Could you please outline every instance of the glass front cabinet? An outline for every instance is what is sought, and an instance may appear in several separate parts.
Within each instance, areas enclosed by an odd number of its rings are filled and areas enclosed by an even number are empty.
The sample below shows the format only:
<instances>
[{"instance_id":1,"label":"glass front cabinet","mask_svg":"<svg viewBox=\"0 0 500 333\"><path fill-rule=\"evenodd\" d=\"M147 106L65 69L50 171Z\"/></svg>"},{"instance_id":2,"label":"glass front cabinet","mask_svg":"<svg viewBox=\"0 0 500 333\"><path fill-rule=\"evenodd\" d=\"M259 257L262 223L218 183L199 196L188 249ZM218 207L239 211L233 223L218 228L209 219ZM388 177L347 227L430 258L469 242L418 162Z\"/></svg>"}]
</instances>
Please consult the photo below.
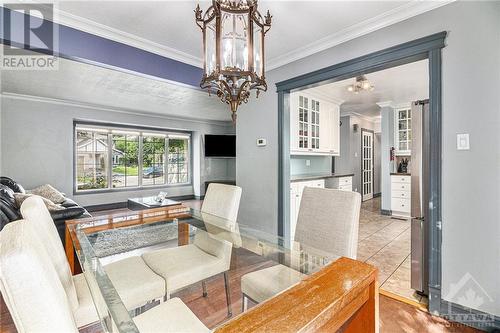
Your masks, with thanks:
<instances>
[{"instance_id":1,"label":"glass front cabinet","mask_svg":"<svg viewBox=\"0 0 500 333\"><path fill-rule=\"evenodd\" d=\"M410 104L396 108L394 113L395 115L395 154L401 156L411 156L411 141L412 137L411 126L411 108Z\"/></svg>"},{"instance_id":2,"label":"glass front cabinet","mask_svg":"<svg viewBox=\"0 0 500 333\"><path fill-rule=\"evenodd\" d=\"M292 155L325 155L340 156L340 110L339 105L332 102L303 93L298 92L290 94L290 149Z\"/></svg>"}]
</instances>

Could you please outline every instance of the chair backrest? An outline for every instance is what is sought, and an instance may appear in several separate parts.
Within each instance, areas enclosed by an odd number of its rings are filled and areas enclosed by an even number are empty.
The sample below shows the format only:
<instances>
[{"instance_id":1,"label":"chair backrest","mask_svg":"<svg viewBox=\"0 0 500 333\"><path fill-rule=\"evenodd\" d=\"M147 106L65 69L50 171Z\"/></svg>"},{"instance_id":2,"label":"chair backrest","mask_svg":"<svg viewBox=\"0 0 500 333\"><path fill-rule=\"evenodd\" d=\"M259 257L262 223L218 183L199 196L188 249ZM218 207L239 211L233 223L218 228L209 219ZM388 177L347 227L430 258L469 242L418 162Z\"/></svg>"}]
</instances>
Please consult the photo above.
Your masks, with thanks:
<instances>
[{"instance_id":1,"label":"chair backrest","mask_svg":"<svg viewBox=\"0 0 500 333\"><path fill-rule=\"evenodd\" d=\"M211 183L209 186L205 195L201 210L203 212L218 216L236 222L238 213L242 190L239 186L235 186L215 183Z\"/></svg>"},{"instance_id":2,"label":"chair backrest","mask_svg":"<svg viewBox=\"0 0 500 333\"><path fill-rule=\"evenodd\" d=\"M61 283L48 255L39 240L34 234L32 226L26 220L18 220L7 225L0 233L0 289L18 332L78 332L74 319L72 310L70 306L64 289Z\"/></svg>"},{"instance_id":3,"label":"chair backrest","mask_svg":"<svg viewBox=\"0 0 500 333\"><path fill-rule=\"evenodd\" d=\"M361 195L356 192L317 188L306 187L303 192L299 210L295 236L295 240L306 246L323 251L336 256L344 256L352 259L356 259L361 201Z\"/></svg>"},{"instance_id":4,"label":"chair backrest","mask_svg":"<svg viewBox=\"0 0 500 333\"><path fill-rule=\"evenodd\" d=\"M65 290L72 309L76 310L79 305L76 290L70 269L63 246L54 223L48 210L40 197L33 196L26 199L21 206L21 213L23 217L28 223L32 224L37 236L49 255L53 265Z\"/></svg>"},{"instance_id":5,"label":"chair backrest","mask_svg":"<svg viewBox=\"0 0 500 333\"><path fill-rule=\"evenodd\" d=\"M234 222L227 228L231 228L236 222L242 190L237 186L212 183L209 186L204 199L201 210L202 212L217 216L225 219L229 222ZM227 241L215 239L209 236L211 235L204 231L196 232L194 244L204 251L208 253L224 260L229 268L231 258L232 244Z\"/></svg>"}]
</instances>

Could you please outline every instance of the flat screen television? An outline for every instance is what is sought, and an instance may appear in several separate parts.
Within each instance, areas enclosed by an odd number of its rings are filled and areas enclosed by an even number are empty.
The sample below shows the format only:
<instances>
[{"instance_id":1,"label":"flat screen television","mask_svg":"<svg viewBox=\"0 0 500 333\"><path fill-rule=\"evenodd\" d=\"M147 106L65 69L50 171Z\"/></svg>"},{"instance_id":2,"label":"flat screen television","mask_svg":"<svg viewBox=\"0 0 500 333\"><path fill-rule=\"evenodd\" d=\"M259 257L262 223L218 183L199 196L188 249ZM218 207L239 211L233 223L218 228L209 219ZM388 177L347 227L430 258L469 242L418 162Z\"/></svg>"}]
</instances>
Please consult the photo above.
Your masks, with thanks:
<instances>
[{"instance_id":1,"label":"flat screen television","mask_svg":"<svg viewBox=\"0 0 500 333\"><path fill-rule=\"evenodd\" d=\"M236 157L236 135L205 135L205 157Z\"/></svg>"}]
</instances>

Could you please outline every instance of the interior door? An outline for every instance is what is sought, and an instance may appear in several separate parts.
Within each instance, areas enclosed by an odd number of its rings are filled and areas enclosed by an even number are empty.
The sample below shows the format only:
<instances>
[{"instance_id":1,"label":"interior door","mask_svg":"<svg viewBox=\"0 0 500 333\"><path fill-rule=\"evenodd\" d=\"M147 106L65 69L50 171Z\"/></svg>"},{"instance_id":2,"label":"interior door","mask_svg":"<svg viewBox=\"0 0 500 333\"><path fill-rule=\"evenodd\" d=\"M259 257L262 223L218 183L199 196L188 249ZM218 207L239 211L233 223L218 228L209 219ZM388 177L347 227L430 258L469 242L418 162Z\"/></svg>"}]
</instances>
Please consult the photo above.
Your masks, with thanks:
<instances>
[{"instance_id":1,"label":"interior door","mask_svg":"<svg viewBox=\"0 0 500 333\"><path fill-rule=\"evenodd\" d=\"M361 172L362 194L362 202L373 198L373 170L374 148L373 150L374 135L373 131L370 131L362 129L361 134L362 149L361 164Z\"/></svg>"}]
</instances>

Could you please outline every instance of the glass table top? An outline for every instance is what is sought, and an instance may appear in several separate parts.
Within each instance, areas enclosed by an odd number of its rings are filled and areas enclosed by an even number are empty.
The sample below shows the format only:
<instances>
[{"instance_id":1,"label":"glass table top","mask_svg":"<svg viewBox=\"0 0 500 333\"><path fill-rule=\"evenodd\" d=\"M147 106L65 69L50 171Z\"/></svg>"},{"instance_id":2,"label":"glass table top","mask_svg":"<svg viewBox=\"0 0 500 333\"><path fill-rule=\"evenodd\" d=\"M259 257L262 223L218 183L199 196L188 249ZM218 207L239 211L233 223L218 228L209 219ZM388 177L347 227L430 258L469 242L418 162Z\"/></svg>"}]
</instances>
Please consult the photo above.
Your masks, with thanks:
<instances>
[{"instance_id":1,"label":"glass table top","mask_svg":"<svg viewBox=\"0 0 500 333\"><path fill-rule=\"evenodd\" d=\"M195 247L205 255L220 257L223 248L229 251L226 273L228 277L227 283L224 274L217 274L206 279L203 290L201 280L169 291L170 297L179 297L208 328L212 329L242 312L241 279L246 274L279 265L291 268L288 274L302 278L318 270L339 257L303 244L293 243L293 249L284 247L285 240L278 236L260 231L249 226L186 207L181 206L121 213L84 219L77 223L68 226L77 255L99 316L101 324L106 331L115 332L140 332L132 319L135 315L158 304L159 300L153 300L139 309L127 309L118 291L106 270L107 265L134 256L141 256L145 261L150 253L159 253L166 256L181 252L164 250L187 247ZM194 260L183 266L200 265L200 261ZM232 307L232 317L227 314L227 301ZM270 279L278 279L271 271ZM226 297L226 287L230 296ZM254 301L250 300L249 304L253 305Z\"/></svg>"}]
</instances>

